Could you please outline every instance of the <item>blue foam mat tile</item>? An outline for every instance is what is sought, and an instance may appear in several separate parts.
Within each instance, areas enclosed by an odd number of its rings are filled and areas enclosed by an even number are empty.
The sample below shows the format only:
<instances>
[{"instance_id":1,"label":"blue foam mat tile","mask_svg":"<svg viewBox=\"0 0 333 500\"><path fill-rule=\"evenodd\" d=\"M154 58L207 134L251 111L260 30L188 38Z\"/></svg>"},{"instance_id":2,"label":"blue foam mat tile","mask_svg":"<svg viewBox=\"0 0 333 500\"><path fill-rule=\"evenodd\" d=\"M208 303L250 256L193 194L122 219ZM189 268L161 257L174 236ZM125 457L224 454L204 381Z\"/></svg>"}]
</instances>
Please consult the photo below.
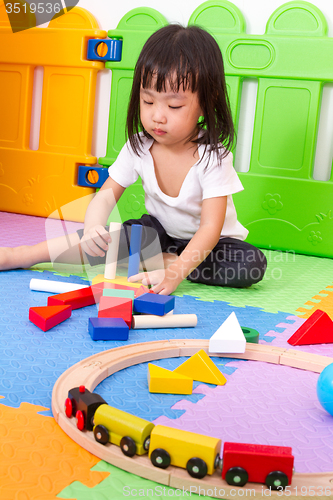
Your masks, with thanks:
<instances>
[{"instance_id":1,"label":"blue foam mat tile","mask_svg":"<svg viewBox=\"0 0 333 500\"><path fill-rule=\"evenodd\" d=\"M22 401L50 408L52 388L58 377L70 366L96 353L127 344L157 340L184 338L209 339L231 312L235 311L241 325L257 329L262 337L271 330L275 330L277 324L286 322L287 313L268 313L254 307L233 308L224 302L202 302L191 296L176 297L175 313L195 313L198 317L198 324L196 328L171 329L130 330L129 341L92 341L88 331L88 317L97 316L97 306L91 306L73 311L72 317L47 332L43 332L28 320L29 307L47 305L48 293L31 291L29 287L30 279L42 276L38 271L26 270L19 270L0 273L0 286L5 292L0 295L0 354L1 358L0 377L0 395L5 397L5 404L17 408ZM123 387L132 385L133 373L140 367L132 367L115 375L124 380ZM134 407L141 396L131 391L129 399L133 400ZM52 280L65 281L64 277L44 272ZM171 402L163 396L165 411L169 411ZM88 283L78 278L69 276L68 280L80 283ZM219 361L221 370L223 364L228 364L231 360ZM154 418L159 413L154 411ZM160 415L163 408L159 407ZM43 414L51 415L50 411ZM141 401L142 406L146 403Z\"/></svg>"}]
</instances>

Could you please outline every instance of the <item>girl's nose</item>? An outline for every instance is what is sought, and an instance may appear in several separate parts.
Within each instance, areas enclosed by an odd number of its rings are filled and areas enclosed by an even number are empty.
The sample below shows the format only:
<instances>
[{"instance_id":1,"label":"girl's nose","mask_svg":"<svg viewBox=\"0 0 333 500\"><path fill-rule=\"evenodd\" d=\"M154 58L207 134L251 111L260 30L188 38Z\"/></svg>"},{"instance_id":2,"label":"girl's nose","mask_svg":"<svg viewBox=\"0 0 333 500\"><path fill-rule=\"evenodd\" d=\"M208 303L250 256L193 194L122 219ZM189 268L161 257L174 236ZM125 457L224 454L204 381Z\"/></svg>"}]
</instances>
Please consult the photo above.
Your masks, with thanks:
<instances>
[{"instance_id":1,"label":"girl's nose","mask_svg":"<svg viewBox=\"0 0 333 500\"><path fill-rule=\"evenodd\" d=\"M164 113L162 109L160 108L155 108L154 110L153 117L153 121L156 123L166 123L166 118Z\"/></svg>"}]
</instances>

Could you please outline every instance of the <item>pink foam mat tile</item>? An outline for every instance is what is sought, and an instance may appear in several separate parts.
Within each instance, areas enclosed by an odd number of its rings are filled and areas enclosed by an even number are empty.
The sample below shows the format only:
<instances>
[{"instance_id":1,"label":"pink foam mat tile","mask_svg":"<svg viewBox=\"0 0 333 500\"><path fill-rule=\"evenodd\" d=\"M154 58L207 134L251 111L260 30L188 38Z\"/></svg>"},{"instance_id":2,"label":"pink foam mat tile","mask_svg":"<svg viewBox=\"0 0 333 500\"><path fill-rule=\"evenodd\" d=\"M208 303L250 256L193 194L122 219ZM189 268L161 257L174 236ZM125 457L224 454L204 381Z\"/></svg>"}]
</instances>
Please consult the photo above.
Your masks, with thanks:
<instances>
[{"instance_id":1,"label":"pink foam mat tile","mask_svg":"<svg viewBox=\"0 0 333 500\"><path fill-rule=\"evenodd\" d=\"M83 227L83 224L69 221L62 221L54 219L17 214L4 212L0 212L0 246L7 247L13 247L23 245L33 245L45 240L72 233Z\"/></svg>"},{"instance_id":2,"label":"pink foam mat tile","mask_svg":"<svg viewBox=\"0 0 333 500\"><path fill-rule=\"evenodd\" d=\"M316 386L318 374L285 366L253 361L232 361L230 365L239 368L227 377L226 386L198 386L194 392L204 393L205 397L195 403L183 400L176 403L172 408L186 410L176 421L163 416L158 418L155 423L183 429L220 438L224 441L231 441L292 447L295 458L295 468L297 472L327 472L333 469L331 455L333 444L333 418L321 408L316 395Z\"/></svg>"}]
</instances>

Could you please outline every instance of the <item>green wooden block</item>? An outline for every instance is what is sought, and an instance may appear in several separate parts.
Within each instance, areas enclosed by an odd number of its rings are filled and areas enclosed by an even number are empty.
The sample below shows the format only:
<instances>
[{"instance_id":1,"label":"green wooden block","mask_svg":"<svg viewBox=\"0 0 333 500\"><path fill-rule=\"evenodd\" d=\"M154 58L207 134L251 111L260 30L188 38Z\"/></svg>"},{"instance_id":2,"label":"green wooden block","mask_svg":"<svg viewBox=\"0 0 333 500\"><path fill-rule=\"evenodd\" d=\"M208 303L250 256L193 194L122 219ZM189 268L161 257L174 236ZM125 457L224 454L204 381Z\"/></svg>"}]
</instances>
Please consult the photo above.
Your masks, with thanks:
<instances>
[{"instance_id":1,"label":"green wooden block","mask_svg":"<svg viewBox=\"0 0 333 500\"><path fill-rule=\"evenodd\" d=\"M103 292L103 296L116 297L123 297L132 299L134 302L134 292L133 290L117 289L104 289Z\"/></svg>"}]
</instances>

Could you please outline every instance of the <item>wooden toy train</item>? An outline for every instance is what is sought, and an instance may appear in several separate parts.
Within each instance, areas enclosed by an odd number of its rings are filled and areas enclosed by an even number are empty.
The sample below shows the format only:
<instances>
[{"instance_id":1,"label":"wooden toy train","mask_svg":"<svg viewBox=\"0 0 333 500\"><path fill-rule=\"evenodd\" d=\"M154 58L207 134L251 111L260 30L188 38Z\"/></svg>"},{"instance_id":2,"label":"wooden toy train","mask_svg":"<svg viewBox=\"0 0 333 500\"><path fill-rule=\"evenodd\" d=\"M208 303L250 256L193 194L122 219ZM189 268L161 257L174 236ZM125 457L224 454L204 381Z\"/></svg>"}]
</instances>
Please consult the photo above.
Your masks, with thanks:
<instances>
[{"instance_id":1,"label":"wooden toy train","mask_svg":"<svg viewBox=\"0 0 333 500\"><path fill-rule=\"evenodd\" d=\"M88 390L83 386L70 389L65 404L65 412L68 417L76 417L78 430L83 430L93 431L96 441L104 445L111 443L119 446L126 456L142 455L147 453L154 466L164 469L171 465L186 469L192 477L199 479L212 474L218 468L222 468L222 477L229 485L244 486L248 481L262 483L272 490L281 490L291 483L293 471L294 458L290 447L224 442L222 461L220 457L221 443L219 439L151 423L143 419L109 406L101 396Z\"/></svg>"}]
</instances>

